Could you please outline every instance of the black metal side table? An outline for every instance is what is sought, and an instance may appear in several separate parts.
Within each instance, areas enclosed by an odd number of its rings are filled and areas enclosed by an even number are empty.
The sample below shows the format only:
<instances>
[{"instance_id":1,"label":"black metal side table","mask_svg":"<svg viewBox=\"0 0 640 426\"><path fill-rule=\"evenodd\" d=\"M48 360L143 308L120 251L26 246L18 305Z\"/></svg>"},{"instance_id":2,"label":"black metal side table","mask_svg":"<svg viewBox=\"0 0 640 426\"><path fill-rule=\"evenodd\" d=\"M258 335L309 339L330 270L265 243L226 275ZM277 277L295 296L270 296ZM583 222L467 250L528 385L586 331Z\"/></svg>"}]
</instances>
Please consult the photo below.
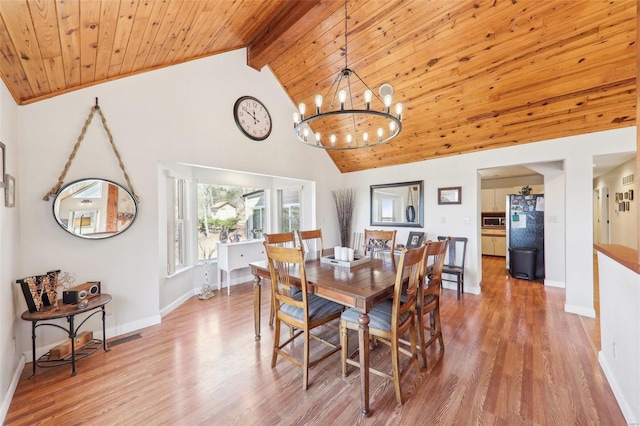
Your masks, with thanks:
<instances>
[{"instance_id":1,"label":"black metal side table","mask_svg":"<svg viewBox=\"0 0 640 426\"><path fill-rule=\"evenodd\" d=\"M75 364L77 360L84 358L96 352L101 346L105 352L109 351L106 346L105 305L113 299L110 294L101 294L78 304L64 304L56 308L50 306L40 311L34 312L25 311L20 317L24 320L32 322L32 348L33 364L32 377L35 376L37 366L44 367L55 367L68 364L72 365L72 376L76 375ZM71 344L71 353L70 358L51 360L49 352L37 359L36 358L36 329L41 326L51 326L59 328L63 330L68 334ZM78 331L88 319L102 312L102 322L103 340L93 339L86 345L81 353L76 353L75 340ZM68 329L56 323L44 322L60 318L66 318L68 323ZM94 311L84 318L77 327L74 325L76 315L91 311Z\"/></svg>"}]
</instances>

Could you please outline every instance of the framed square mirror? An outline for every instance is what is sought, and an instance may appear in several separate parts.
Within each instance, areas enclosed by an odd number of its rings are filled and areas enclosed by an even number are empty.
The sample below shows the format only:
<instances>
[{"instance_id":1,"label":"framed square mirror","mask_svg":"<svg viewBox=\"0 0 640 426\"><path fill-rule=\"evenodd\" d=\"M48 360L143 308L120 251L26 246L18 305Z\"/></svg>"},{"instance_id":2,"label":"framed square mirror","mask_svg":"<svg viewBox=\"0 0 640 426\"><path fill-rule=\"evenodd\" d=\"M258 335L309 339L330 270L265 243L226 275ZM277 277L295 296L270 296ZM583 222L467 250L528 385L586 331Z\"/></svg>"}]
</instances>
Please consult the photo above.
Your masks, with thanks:
<instances>
[{"instance_id":1,"label":"framed square mirror","mask_svg":"<svg viewBox=\"0 0 640 426\"><path fill-rule=\"evenodd\" d=\"M370 185L370 226L376 226L411 227L424 227L424 214L423 181L412 181L407 182L377 185Z\"/></svg>"}]
</instances>

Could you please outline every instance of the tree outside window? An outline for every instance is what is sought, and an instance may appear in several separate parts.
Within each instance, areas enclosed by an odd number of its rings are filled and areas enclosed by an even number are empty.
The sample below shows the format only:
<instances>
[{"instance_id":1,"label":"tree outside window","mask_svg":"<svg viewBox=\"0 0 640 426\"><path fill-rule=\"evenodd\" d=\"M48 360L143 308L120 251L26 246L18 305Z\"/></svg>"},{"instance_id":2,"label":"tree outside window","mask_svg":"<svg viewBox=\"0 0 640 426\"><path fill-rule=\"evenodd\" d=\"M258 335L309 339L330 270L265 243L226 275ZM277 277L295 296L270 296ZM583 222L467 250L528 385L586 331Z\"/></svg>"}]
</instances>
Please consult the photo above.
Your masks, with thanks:
<instances>
[{"instance_id":1,"label":"tree outside window","mask_svg":"<svg viewBox=\"0 0 640 426\"><path fill-rule=\"evenodd\" d=\"M253 232L256 220L253 209L247 214L246 205L254 202L254 197L246 197L247 194L257 193L257 189L199 183L198 188L198 260L217 259L217 242L235 242L243 240L256 238ZM264 210L264 202L261 209ZM262 226L262 220L259 225Z\"/></svg>"}]
</instances>

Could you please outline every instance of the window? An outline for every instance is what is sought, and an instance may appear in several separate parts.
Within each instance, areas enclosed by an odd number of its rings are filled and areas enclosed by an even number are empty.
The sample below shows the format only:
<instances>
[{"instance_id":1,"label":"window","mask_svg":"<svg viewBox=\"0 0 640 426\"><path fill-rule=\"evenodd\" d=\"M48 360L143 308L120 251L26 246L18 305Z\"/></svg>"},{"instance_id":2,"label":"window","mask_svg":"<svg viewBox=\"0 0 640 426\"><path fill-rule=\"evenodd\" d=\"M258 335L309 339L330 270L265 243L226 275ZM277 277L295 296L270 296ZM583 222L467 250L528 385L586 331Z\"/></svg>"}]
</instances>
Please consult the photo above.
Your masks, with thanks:
<instances>
[{"instance_id":1,"label":"window","mask_svg":"<svg viewBox=\"0 0 640 426\"><path fill-rule=\"evenodd\" d=\"M295 231L300 229L300 207L301 193L300 189L278 189L278 200L280 224L280 228L279 232L288 232Z\"/></svg>"},{"instance_id":2,"label":"window","mask_svg":"<svg viewBox=\"0 0 640 426\"><path fill-rule=\"evenodd\" d=\"M264 190L259 189L217 185L204 183L199 183L197 188L198 206L198 260L217 259L217 243L221 241L238 241L257 238L261 238L265 223L265 212L266 204L264 198Z\"/></svg>"},{"instance_id":3,"label":"window","mask_svg":"<svg viewBox=\"0 0 640 426\"><path fill-rule=\"evenodd\" d=\"M185 266L185 235L186 235L184 226L185 216L185 183L184 179L175 179L175 204L174 237L175 259L175 265L177 270Z\"/></svg>"},{"instance_id":4,"label":"window","mask_svg":"<svg viewBox=\"0 0 640 426\"><path fill-rule=\"evenodd\" d=\"M188 185L186 180L182 178L178 178L169 176L167 181L168 199L171 203L168 210L168 229L169 233L168 238L169 243L167 273L170 275L187 266L187 261L188 233L186 227L186 220L188 213L187 209L188 203Z\"/></svg>"},{"instance_id":5,"label":"window","mask_svg":"<svg viewBox=\"0 0 640 426\"><path fill-rule=\"evenodd\" d=\"M262 237L267 224L266 219L266 209L265 190L260 190L243 195L245 207L245 215L247 219L247 235L249 239L263 238Z\"/></svg>"}]
</instances>

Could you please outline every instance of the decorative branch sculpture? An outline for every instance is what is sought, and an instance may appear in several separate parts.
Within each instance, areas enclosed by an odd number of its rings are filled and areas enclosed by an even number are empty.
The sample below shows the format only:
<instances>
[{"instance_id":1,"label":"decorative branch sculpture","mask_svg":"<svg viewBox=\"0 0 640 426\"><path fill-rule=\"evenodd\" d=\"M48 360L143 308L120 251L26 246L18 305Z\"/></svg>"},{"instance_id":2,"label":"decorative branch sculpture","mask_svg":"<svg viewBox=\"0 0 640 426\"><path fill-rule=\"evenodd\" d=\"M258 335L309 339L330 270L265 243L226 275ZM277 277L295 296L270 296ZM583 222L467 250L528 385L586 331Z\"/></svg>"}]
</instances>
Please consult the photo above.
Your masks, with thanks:
<instances>
[{"instance_id":1,"label":"decorative branch sculpture","mask_svg":"<svg viewBox=\"0 0 640 426\"><path fill-rule=\"evenodd\" d=\"M351 188L339 189L332 192L336 206L338 218L338 222L340 233L341 247L348 247L349 245L352 226L352 221L355 202L355 190Z\"/></svg>"}]
</instances>

